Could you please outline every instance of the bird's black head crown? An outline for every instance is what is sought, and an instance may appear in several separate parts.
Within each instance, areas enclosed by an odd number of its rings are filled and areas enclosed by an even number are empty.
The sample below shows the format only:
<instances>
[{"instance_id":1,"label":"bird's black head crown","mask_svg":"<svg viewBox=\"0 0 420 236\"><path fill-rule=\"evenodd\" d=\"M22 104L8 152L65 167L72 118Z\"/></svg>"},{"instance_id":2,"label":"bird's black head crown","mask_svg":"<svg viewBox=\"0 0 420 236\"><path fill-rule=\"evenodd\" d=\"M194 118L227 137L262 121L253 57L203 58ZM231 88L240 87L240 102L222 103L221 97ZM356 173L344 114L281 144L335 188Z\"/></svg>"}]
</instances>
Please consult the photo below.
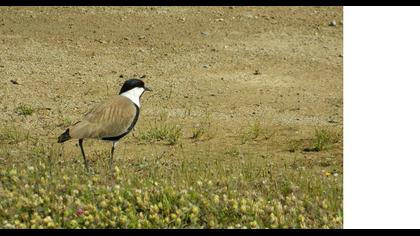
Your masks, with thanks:
<instances>
[{"instance_id":1,"label":"bird's black head crown","mask_svg":"<svg viewBox=\"0 0 420 236\"><path fill-rule=\"evenodd\" d=\"M139 79L130 79L125 81L119 93L120 94L121 94L134 88L136 88L136 87L145 89L146 91L150 91L149 90L145 85L143 81Z\"/></svg>"}]
</instances>

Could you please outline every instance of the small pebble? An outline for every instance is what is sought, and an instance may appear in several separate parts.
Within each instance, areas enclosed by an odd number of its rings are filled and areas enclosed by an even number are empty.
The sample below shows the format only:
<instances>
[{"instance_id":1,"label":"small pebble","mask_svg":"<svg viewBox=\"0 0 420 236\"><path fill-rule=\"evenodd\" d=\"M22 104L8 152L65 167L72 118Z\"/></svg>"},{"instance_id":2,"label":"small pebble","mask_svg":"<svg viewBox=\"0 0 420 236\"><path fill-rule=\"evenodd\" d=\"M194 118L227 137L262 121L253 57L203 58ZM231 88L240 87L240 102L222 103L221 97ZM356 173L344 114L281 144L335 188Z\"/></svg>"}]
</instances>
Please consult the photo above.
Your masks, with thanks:
<instances>
[{"instance_id":1,"label":"small pebble","mask_svg":"<svg viewBox=\"0 0 420 236\"><path fill-rule=\"evenodd\" d=\"M336 24L336 21L334 20L330 22L329 25L330 26L334 26L335 28Z\"/></svg>"},{"instance_id":2,"label":"small pebble","mask_svg":"<svg viewBox=\"0 0 420 236\"><path fill-rule=\"evenodd\" d=\"M203 68L209 68L209 65L203 65Z\"/></svg>"},{"instance_id":3,"label":"small pebble","mask_svg":"<svg viewBox=\"0 0 420 236\"><path fill-rule=\"evenodd\" d=\"M17 85L21 84L16 80L12 80L14 79L10 80L11 83Z\"/></svg>"},{"instance_id":4,"label":"small pebble","mask_svg":"<svg viewBox=\"0 0 420 236\"><path fill-rule=\"evenodd\" d=\"M256 71L252 74L256 75L260 75L262 73L258 70L254 70Z\"/></svg>"}]
</instances>

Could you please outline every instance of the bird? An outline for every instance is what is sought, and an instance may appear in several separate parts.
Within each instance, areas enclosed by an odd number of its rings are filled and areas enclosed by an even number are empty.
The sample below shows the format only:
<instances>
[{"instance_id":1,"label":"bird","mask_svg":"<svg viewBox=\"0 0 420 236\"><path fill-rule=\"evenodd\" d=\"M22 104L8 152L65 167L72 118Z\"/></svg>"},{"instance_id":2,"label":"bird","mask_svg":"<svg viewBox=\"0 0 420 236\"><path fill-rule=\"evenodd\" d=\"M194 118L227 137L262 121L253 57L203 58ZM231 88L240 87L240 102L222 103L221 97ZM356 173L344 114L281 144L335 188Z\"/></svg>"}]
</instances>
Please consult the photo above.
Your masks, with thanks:
<instances>
[{"instance_id":1,"label":"bird","mask_svg":"<svg viewBox=\"0 0 420 236\"><path fill-rule=\"evenodd\" d=\"M139 79L133 78L125 81L118 94L99 104L86 114L84 118L67 128L58 138L58 143L63 143L69 140L78 139L79 146L83 157L86 170L89 172L88 164L83 147L83 139L98 139L112 142L111 152L109 162L109 168L112 169L114 151L118 141L132 131L139 118L141 105L141 96L147 91L153 91L148 87L146 87L144 82Z\"/></svg>"}]
</instances>

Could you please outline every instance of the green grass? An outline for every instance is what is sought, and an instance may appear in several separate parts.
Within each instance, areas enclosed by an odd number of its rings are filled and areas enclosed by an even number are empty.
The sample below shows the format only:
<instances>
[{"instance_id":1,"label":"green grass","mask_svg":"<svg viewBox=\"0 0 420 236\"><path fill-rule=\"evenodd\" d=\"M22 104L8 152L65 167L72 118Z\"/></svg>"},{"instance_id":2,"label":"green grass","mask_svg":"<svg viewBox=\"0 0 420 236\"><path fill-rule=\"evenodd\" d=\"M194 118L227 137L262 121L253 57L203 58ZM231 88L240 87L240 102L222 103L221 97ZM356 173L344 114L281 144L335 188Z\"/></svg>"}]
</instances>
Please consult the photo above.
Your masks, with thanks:
<instances>
[{"instance_id":1,"label":"green grass","mask_svg":"<svg viewBox=\"0 0 420 236\"><path fill-rule=\"evenodd\" d=\"M174 145L178 142L181 135L181 127L175 126L177 125L165 124L161 124L153 127L152 127L140 135L140 140L149 143L161 142L165 143L169 145Z\"/></svg>"},{"instance_id":2,"label":"green grass","mask_svg":"<svg viewBox=\"0 0 420 236\"><path fill-rule=\"evenodd\" d=\"M313 139L312 140L312 147L308 148L304 148L303 151L307 151L308 152L313 151L317 152L325 150L331 147L334 144L340 141L340 137L338 134L331 131L327 129L315 129L315 134Z\"/></svg>"},{"instance_id":3,"label":"green grass","mask_svg":"<svg viewBox=\"0 0 420 236\"><path fill-rule=\"evenodd\" d=\"M197 124L192 128L192 134L190 138L194 141L207 141L212 139L216 136L217 132L217 128L213 127L210 121L209 115L207 113L206 117Z\"/></svg>"},{"instance_id":4,"label":"green grass","mask_svg":"<svg viewBox=\"0 0 420 236\"><path fill-rule=\"evenodd\" d=\"M31 106L27 105L19 105L15 110L15 112L19 115L27 116L33 114L34 110Z\"/></svg>"},{"instance_id":5,"label":"green grass","mask_svg":"<svg viewBox=\"0 0 420 236\"><path fill-rule=\"evenodd\" d=\"M66 127L70 126L72 124L72 120L70 119L71 118L65 117L63 119L63 126Z\"/></svg>"},{"instance_id":6,"label":"green grass","mask_svg":"<svg viewBox=\"0 0 420 236\"><path fill-rule=\"evenodd\" d=\"M249 141L266 140L270 139L275 133L266 125L268 124L263 124L259 121L256 121L249 125L246 131L241 133L243 134L240 136L241 142L241 144L245 144Z\"/></svg>"},{"instance_id":7,"label":"green grass","mask_svg":"<svg viewBox=\"0 0 420 236\"><path fill-rule=\"evenodd\" d=\"M323 129L317 129L315 132L314 146L314 150L316 151L320 151L323 150L328 147L331 143L332 139L330 134L327 130Z\"/></svg>"},{"instance_id":8,"label":"green grass","mask_svg":"<svg viewBox=\"0 0 420 236\"><path fill-rule=\"evenodd\" d=\"M200 139L203 135L204 135L205 131L203 126L198 125L193 128L192 133L191 139L196 140Z\"/></svg>"}]
</instances>

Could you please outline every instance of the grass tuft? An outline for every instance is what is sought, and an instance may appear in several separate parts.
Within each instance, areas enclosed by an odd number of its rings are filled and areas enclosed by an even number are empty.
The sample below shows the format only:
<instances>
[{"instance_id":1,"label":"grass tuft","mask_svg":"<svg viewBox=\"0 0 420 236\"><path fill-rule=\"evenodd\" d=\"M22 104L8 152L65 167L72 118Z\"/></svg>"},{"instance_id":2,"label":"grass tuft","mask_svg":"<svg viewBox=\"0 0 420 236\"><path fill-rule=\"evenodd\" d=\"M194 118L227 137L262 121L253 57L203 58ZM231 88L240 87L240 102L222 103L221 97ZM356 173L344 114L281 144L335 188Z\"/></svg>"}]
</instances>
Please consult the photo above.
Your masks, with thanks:
<instances>
[{"instance_id":1,"label":"grass tuft","mask_svg":"<svg viewBox=\"0 0 420 236\"><path fill-rule=\"evenodd\" d=\"M191 139L195 140L199 140L203 135L205 132L204 127L200 125L198 125L193 128L192 133Z\"/></svg>"},{"instance_id":2,"label":"grass tuft","mask_svg":"<svg viewBox=\"0 0 420 236\"><path fill-rule=\"evenodd\" d=\"M326 129L322 128L320 129L315 129L315 134L313 139L312 140L312 147L308 148L304 148L303 151L308 152L317 152L325 150L329 148L334 144L340 141L341 137L338 134Z\"/></svg>"},{"instance_id":3,"label":"grass tuft","mask_svg":"<svg viewBox=\"0 0 420 236\"><path fill-rule=\"evenodd\" d=\"M15 110L15 111L18 115L22 115L25 116L33 114L34 110L31 106L27 105L19 105Z\"/></svg>"},{"instance_id":4,"label":"grass tuft","mask_svg":"<svg viewBox=\"0 0 420 236\"><path fill-rule=\"evenodd\" d=\"M241 144L245 144L249 141L267 140L271 138L274 134L275 133L274 131L270 131L269 127L266 125L261 124L261 122L257 121L256 121L249 126L247 131L243 132L241 136L240 135L241 143Z\"/></svg>"},{"instance_id":5,"label":"grass tuft","mask_svg":"<svg viewBox=\"0 0 420 236\"><path fill-rule=\"evenodd\" d=\"M165 124L161 124L154 127L152 127L148 130L140 135L140 140L141 140L147 143L163 142L169 145L173 145L177 144L181 135L181 131L182 131L181 127L175 125Z\"/></svg>"}]
</instances>

